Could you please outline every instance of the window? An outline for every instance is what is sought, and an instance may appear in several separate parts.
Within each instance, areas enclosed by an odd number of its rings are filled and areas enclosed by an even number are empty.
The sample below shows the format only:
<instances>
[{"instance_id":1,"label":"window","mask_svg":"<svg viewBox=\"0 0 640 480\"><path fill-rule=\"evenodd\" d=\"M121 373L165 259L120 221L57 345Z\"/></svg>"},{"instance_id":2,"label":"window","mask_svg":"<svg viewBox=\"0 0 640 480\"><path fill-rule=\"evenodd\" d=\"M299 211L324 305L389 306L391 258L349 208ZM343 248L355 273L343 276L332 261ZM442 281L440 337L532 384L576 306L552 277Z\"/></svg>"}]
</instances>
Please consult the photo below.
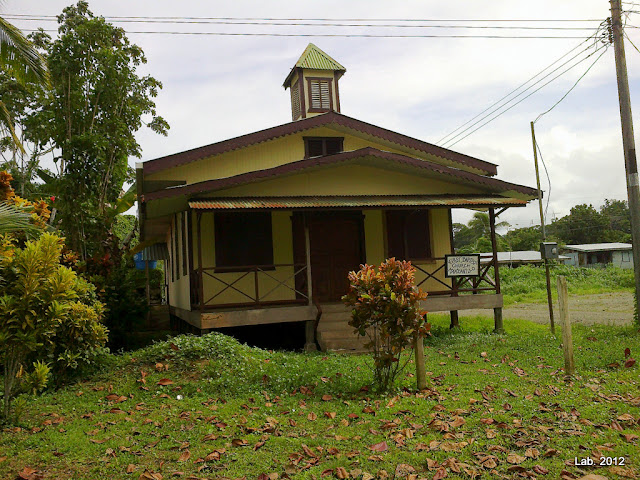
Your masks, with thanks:
<instances>
[{"instance_id":1,"label":"window","mask_svg":"<svg viewBox=\"0 0 640 480\"><path fill-rule=\"evenodd\" d=\"M260 265L273 265L273 251L271 213L267 212L216 212L214 216L215 230L215 253L216 267L236 267Z\"/></svg>"},{"instance_id":2,"label":"window","mask_svg":"<svg viewBox=\"0 0 640 480\"><path fill-rule=\"evenodd\" d=\"M297 80L290 88L291 99L292 111L292 119L295 120L301 116L301 108L300 99L299 84Z\"/></svg>"},{"instance_id":3,"label":"window","mask_svg":"<svg viewBox=\"0 0 640 480\"><path fill-rule=\"evenodd\" d=\"M308 78L309 106L309 112L324 112L332 110L331 86L330 84L333 79L325 78Z\"/></svg>"},{"instance_id":4,"label":"window","mask_svg":"<svg viewBox=\"0 0 640 480\"><path fill-rule=\"evenodd\" d=\"M305 145L305 158L336 154L343 151L343 137L304 137Z\"/></svg>"},{"instance_id":5,"label":"window","mask_svg":"<svg viewBox=\"0 0 640 480\"><path fill-rule=\"evenodd\" d=\"M431 259L432 255L430 242L429 215L427 210L392 210L386 212L387 230L388 257L393 257L403 260L424 260Z\"/></svg>"}]
</instances>

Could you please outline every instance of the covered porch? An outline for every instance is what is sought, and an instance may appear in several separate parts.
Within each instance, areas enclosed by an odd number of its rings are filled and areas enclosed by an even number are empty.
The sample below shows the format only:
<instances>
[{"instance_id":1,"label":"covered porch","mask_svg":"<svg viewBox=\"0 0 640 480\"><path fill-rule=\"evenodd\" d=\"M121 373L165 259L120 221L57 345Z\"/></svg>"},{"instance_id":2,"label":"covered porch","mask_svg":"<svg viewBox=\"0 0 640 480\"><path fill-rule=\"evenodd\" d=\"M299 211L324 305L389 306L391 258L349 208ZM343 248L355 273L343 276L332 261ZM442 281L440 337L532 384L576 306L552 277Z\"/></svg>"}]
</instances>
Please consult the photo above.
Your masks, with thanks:
<instances>
[{"instance_id":1,"label":"covered porch","mask_svg":"<svg viewBox=\"0 0 640 480\"><path fill-rule=\"evenodd\" d=\"M228 198L191 200L182 220L176 219L170 244L178 264L183 243L187 246L184 261L188 264L184 275L170 284L174 300L170 313L200 330L274 323L306 322L306 348L329 348L330 336L343 345L342 337L352 334L347 324L349 313L339 299L349 289L347 274L364 263L378 264L390 256L411 260L416 269L416 285L429 293L422 307L429 312L451 312L451 327L458 326L458 310L483 308L493 309L496 331L502 331L502 304L494 227L496 216L507 207L526 205L525 200L496 196L423 196L292 198ZM494 258L481 266L478 276L447 278L445 274L445 255L454 254L450 212L454 208L469 208L489 210ZM418 245L413 245L405 229L398 235L398 218L409 218L407 211L416 218L405 221ZM182 266L178 265L170 266L172 274ZM239 249L241 254L234 258L233 249ZM426 229L421 234L422 220ZM243 244L248 237L254 239Z\"/></svg>"}]
</instances>

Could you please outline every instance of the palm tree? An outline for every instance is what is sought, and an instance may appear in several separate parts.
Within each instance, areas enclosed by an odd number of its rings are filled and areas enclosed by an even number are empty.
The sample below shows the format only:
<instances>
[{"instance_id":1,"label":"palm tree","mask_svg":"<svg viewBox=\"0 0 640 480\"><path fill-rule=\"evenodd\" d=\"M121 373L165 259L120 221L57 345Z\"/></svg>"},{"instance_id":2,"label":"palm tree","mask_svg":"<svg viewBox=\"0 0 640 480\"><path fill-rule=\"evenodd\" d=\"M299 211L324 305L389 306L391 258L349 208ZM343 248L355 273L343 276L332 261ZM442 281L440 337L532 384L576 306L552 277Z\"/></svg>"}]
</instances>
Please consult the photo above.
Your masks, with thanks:
<instances>
[{"instance_id":1,"label":"palm tree","mask_svg":"<svg viewBox=\"0 0 640 480\"><path fill-rule=\"evenodd\" d=\"M36 49L32 43L25 37L19 29L0 16L0 68L6 70L22 84L31 82L50 85L50 78L45 59ZM5 104L0 99L0 132L10 134L17 148L24 152L24 149L16 134L11 116Z\"/></svg>"}]
</instances>

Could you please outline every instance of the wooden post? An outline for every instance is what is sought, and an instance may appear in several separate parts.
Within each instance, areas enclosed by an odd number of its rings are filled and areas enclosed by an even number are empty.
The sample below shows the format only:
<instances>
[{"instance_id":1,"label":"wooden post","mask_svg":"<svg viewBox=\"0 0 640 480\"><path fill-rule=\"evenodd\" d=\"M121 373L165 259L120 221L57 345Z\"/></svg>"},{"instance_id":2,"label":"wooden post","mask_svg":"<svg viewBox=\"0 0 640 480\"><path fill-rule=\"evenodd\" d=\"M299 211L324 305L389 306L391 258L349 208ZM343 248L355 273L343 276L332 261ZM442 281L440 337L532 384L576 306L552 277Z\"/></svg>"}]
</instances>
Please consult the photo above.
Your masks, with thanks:
<instances>
[{"instance_id":1,"label":"wooden post","mask_svg":"<svg viewBox=\"0 0 640 480\"><path fill-rule=\"evenodd\" d=\"M531 129L535 168L537 183L539 206L539 210L541 225L541 233L543 242L546 242L546 233L545 220L543 212L542 199L539 170L537 155L537 145L535 135L534 122L530 122ZM551 333L555 334L555 328L552 296L551 291L551 286L549 264L544 248L541 253L543 257L545 269L547 292L547 298L549 313Z\"/></svg>"},{"instance_id":2,"label":"wooden post","mask_svg":"<svg viewBox=\"0 0 640 480\"><path fill-rule=\"evenodd\" d=\"M198 254L198 279L199 283L198 287L199 303L201 313L204 309L204 298L203 275L202 245L201 222L202 218L202 214L199 210L197 213L197 232Z\"/></svg>"},{"instance_id":3,"label":"wooden post","mask_svg":"<svg viewBox=\"0 0 640 480\"><path fill-rule=\"evenodd\" d=\"M501 292L498 261L497 246L495 227L495 213L494 208L489 208L490 232L492 247L494 273L496 288L496 294L500 294ZM502 307L494 308L494 333L504 333L503 319L502 314Z\"/></svg>"},{"instance_id":4,"label":"wooden post","mask_svg":"<svg viewBox=\"0 0 640 480\"><path fill-rule=\"evenodd\" d=\"M559 306L560 320L562 323L562 342L565 364L565 376L572 376L575 371L571 325L569 316L568 305L568 292L566 280L564 276L557 276L557 282L558 298Z\"/></svg>"},{"instance_id":5,"label":"wooden post","mask_svg":"<svg viewBox=\"0 0 640 480\"><path fill-rule=\"evenodd\" d=\"M422 390L426 389L426 371L424 353L424 340L421 336L416 334L414 340L415 359L416 369L416 374L417 386L418 390Z\"/></svg>"},{"instance_id":6,"label":"wooden post","mask_svg":"<svg viewBox=\"0 0 640 480\"><path fill-rule=\"evenodd\" d=\"M306 264L307 286L308 305L313 306L313 297L312 280L311 263L310 240L309 228L306 216L304 221L305 243ZM317 351L315 333L315 320L310 320L306 322L305 329L305 345L304 347L305 351Z\"/></svg>"},{"instance_id":7,"label":"wooden post","mask_svg":"<svg viewBox=\"0 0 640 480\"><path fill-rule=\"evenodd\" d=\"M632 114L628 80L621 13L621 0L610 0L611 8L611 40L614 46L616 70L621 120L628 200L630 215L632 242L632 249L634 264L635 294L636 292L635 305L640 312L640 182L638 172Z\"/></svg>"},{"instance_id":8,"label":"wooden post","mask_svg":"<svg viewBox=\"0 0 640 480\"><path fill-rule=\"evenodd\" d=\"M448 218L450 241L450 248L451 254L455 254L455 250L453 233L452 216L452 211L450 207L448 210ZM450 328L459 327L459 320L458 311L450 311ZM458 284L457 280L454 276L452 279L451 277L452 288L452 292L451 297L458 297Z\"/></svg>"}]
</instances>

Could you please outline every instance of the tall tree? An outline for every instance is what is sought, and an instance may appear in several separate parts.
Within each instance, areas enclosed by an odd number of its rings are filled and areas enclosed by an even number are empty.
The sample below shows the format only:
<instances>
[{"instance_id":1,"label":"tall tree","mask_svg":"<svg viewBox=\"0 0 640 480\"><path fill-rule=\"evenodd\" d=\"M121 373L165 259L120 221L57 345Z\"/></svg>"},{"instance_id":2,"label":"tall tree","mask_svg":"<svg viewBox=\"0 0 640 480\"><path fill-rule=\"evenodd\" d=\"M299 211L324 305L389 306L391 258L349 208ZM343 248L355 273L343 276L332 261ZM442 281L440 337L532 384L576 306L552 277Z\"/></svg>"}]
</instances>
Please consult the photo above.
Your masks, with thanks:
<instances>
[{"instance_id":1,"label":"tall tree","mask_svg":"<svg viewBox=\"0 0 640 480\"><path fill-rule=\"evenodd\" d=\"M58 173L56 206L61 227L66 236L68 244L85 259L99 252L108 230L104 216L121 195L124 182L133 180L133 171L128 165L128 156L141 157L141 150L134 133L144 125L165 136L169 128L166 121L156 113L154 99L163 85L152 76L140 76L137 72L138 67L147 62L143 52L137 45L130 43L123 30L92 14L86 1L80 1L75 5L65 8L59 18L59 37L52 41L41 34L39 44L46 49L53 88L41 99L42 106L28 119L27 126L41 145L49 144L62 153L57 160Z\"/></svg>"},{"instance_id":2,"label":"tall tree","mask_svg":"<svg viewBox=\"0 0 640 480\"><path fill-rule=\"evenodd\" d=\"M598 243L606 241L606 233L608 229L608 224L607 219L591 205L581 204L571 208L570 214L552 222L549 226L549 233L557 237L562 240L567 244L583 244Z\"/></svg>"}]
</instances>

